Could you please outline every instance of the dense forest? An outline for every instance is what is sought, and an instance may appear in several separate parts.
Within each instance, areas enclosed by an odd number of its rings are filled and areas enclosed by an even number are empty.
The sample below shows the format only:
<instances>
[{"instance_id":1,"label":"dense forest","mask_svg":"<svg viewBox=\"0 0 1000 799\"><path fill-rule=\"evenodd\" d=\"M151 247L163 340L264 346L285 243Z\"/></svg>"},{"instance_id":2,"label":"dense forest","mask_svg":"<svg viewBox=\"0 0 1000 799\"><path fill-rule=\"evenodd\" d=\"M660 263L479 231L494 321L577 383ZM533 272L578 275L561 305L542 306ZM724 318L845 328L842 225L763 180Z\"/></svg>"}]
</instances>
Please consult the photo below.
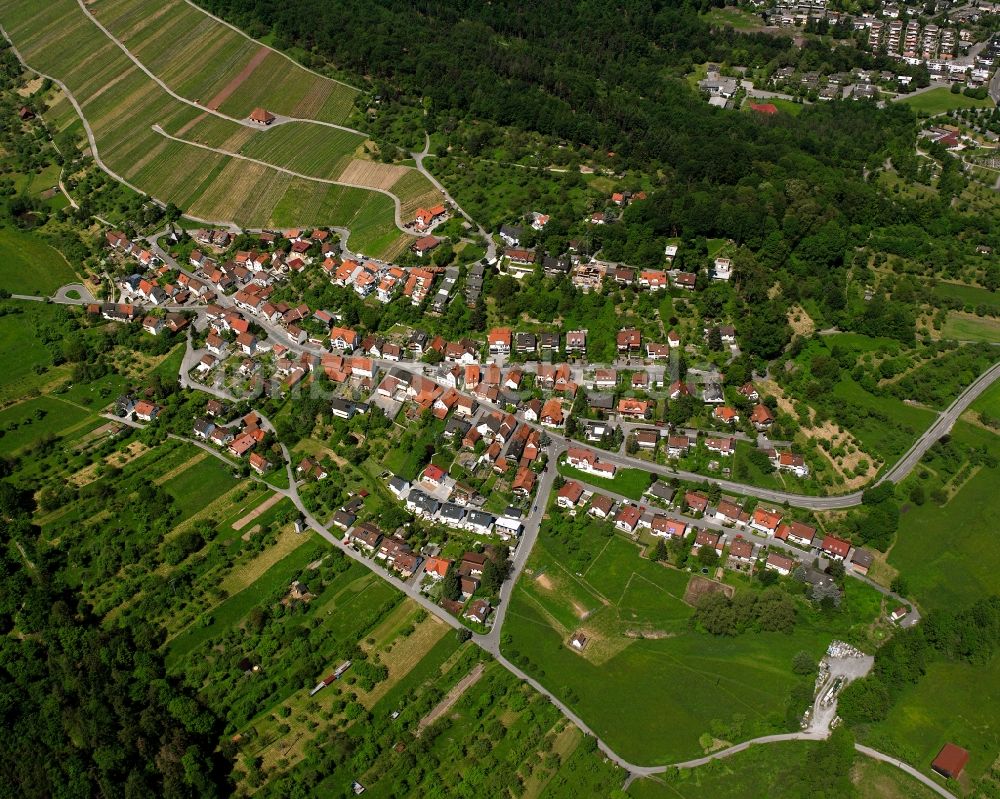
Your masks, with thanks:
<instances>
[{"instance_id":1,"label":"dense forest","mask_svg":"<svg viewBox=\"0 0 1000 799\"><path fill-rule=\"evenodd\" d=\"M214 753L218 722L193 695L166 677L161 653L162 630L143 624L106 628L66 582L66 555L55 548L33 546L34 532L28 515L33 500L6 481L0 482L0 614L0 723L6 732L0 763L0 797L211 797L225 794L220 764Z\"/></svg>"},{"instance_id":2,"label":"dense forest","mask_svg":"<svg viewBox=\"0 0 1000 799\"><path fill-rule=\"evenodd\" d=\"M628 160L669 160L674 152L697 143L692 134L708 133L713 120L721 119L707 108L679 110L689 93L680 82L664 79L664 72L713 59L735 63L766 62L788 49L790 39L711 30L690 4L630 1L613 4L591 1L526 4L507 0L486 4L465 0L453 3L345 0L332 6L322 0L259 0L203 0L204 6L258 36L273 32L279 46L298 46L352 74L372 78L386 99L400 93L428 97L431 114L441 120L454 113L556 136L575 143L615 151ZM704 158L724 167L727 159Z\"/></svg>"}]
</instances>

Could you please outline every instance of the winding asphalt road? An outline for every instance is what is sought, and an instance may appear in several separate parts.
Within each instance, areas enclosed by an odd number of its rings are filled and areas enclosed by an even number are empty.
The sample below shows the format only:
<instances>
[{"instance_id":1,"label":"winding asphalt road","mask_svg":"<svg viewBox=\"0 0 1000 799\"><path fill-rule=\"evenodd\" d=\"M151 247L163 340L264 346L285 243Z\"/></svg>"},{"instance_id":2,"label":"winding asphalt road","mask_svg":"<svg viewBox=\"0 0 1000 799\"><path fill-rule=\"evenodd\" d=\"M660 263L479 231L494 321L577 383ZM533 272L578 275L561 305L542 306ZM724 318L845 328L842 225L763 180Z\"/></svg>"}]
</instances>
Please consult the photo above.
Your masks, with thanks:
<instances>
[{"instance_id":1,"label":"winding asphalt road","mask_svg":"<svg viewBox=\"0 0 1000 799\"><path fill-rule=\"evenodd\" d=\"M411 152L417 170L431 182L470 224L474 226L487 245L486 259L489 263L494 261L496 257L496 245L493 239L482 226L463 210L437 178L424 166L424 159L428 156L430 143L429 135L425 132L425 141L423 150L418 152Z\"/></svg>"},{"instance_id":2,"label":"winding asphalt road","mask_svg":"<svg viewBox=\"0 0 1000 799\"><path fill-rule=\"evenodd\" d=\"M376 192L388 197L394 202L394 223L400 231L412 236L412 231L405 229L401 216L401 202L398 196L387 190L360 184L318 177L297 172L293 170L235 152L180 138L168 133L158 124L151 125L153 131L169 140L231 158L255 164L297 178L325 184Z\"/></svg>"}]
</instances>

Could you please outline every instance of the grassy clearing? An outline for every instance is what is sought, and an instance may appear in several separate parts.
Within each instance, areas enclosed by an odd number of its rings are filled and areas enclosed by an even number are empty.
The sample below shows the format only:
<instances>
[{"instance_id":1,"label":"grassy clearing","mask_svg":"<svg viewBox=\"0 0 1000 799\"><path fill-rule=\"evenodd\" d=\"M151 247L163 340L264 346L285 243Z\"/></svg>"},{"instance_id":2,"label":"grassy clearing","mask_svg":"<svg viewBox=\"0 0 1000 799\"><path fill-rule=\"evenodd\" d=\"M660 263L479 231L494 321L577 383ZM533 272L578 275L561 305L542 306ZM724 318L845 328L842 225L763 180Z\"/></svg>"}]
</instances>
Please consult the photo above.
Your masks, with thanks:
<instances>
[{"instance_id":1,"label":"grassy clearing","mask_svg":"<svg viewBox=\"0 0 1000 799\"><path fill-rule=\"evenodd\" d=\"M706 21L713 25L731 27L743 31L756 29L762 26L760 18L741 9L733 7L725 7L712 9L704 15Z\"/></svg>"},{"instance_id":2,"label":"grassy clearing","mask_svg":"<svg viewBox=\"0 0 1000 799\"><path fill-rule=\"evenodd\" d=\"M570 704L618 752L637 763L671 762L701 753L700 737L715 723L727 725L737 714L742 717L732 738L748 738L781 728L787 695L795 681L790 666L793 655L803 649L818 658L832 637L863 636L868 625L877 616L881 603L879 595L865 586L850 583L843 611L826 618L816 610L800 611L800 620L793 634L763 633L718 639L692 630L687 623L692 611L682 600L690 575L640 558L636 546L618 536L607 537L587 525L572 530L579 546L572 559L544 528L524 575L515 589L504 632L511 636L504 653ZM591 639L582 654L565 645L574 630L581 630Z\"/></svg>"},{"instance_id":3,"label":"grassy clearing","mask_svg":"<svg viewBox=\"0 0 1000 799\"><path fill-rule=\"evenodd\" d=\"M995 545L993 520L1000 491L1000 469L980 468L943 507L929 500L922 506L911 505L902 517L896 542L889 554L888 563L906 576L913 596L925 610L950 609L1000 591L1000 552ZM997 438L991 433L959 423L952 432L955 437L974 445L990 447L994 453L998 450Z\"/></svg>"},{"instance_id":4,"label":"grassy clearing","mask_svg":"<svg viewBox=\"0 0 1000 799\"><path fill-rule=\"evenodd\" d=\"M971 406L974 410L984 412L995 418L1000 418L1000 382L995 383L976 399Z\"/></svg>"},{"instance_id":5,"label":"grassy clearing","mask_svg":"<svg viewBox=\"0 0 1000 799\"><path fill-rule=\"evenodd\" d=\"M885 720L873 726L864 739L877 749L897 755L927 774L931 774L930 763L944 743L952 742L970 751L970 758L961 782L966 786L986 771L996 758L1000 745L1000 727L997 723L997 709L1000 705L1000 656L994 655L987 664L976 665L954 662L933 662L917 684L907 686Z\"/></svg>"},{"instance_id":6,"label":"grassy clearing","mask_svg":"<svg viewBox=\"0 0 1000 799\"><path fill-rule=\"evenodd\" d=\"M51 367L52 355L36 334L37 328L63 310L56 306L15 300L7 302L0 302L0 342L0 405L59 383L70 374L70 365Z\"/></svg>"},{"instance_id":7,"label":"grassy clearing","mask_svg":"<svg viewBox=\"0 0 1000 799\"><path fill-rule=\"evenodd\" d=\"M980 100L959 94L952 94L948 88L940 87L918 94L908 96L900 101L910 106L915 112L931 115L941 114L953 109L993 107L994 103L988 99Z\"/></svg>"},{"instance_id":8,"label":"grassy clearing","mask_svg":"<svg viewBox=\"0 0 1000 799\"><path fill-rule=\"evenodd\" d=\"M949 313L941 331L942 338L964 341L981 341L993 343L1000 343L1000 320L988 317L980 317L970 314L954 311Z\"/></svg>"},{"instance_id":9,"label":"grassy clearing","mask_svg":"<svg viewBox=\"0 0 1000 799\"><path fill-rule=\"evenodd\" d=\"M91 414L85 410L54 397L45 396L27 400L0 412L0 454L12 454L48 435L53 436L67 434L85 424L91 419Z\"/></svg>"},{"instance_id":10,"label":"grassy clearing","mask_svg":"<svg viewBox=\"0 0 1000 799\"><path fill-rule=\"evenodd\" d=\"M79 277L60 253L41 240L37 235L10 227L0 227L0 287L13 293L43 296L50 296L62 285L79 281Z\"/></svg>"},{"instance_id":11,"label":"grassy clearing","mask_svg":"<svg viewBox=\"0 0 1000 799\"><path fill-rule=\"evenodd\" d=\"M212 456L196 462L165 482L164 487L173 498L181 510L180 522L205 507L235 485L237 481L233 478L231 468Z\"/></svg>"},{"instance_id":12,"label":"grassy clearing","mask_svg":"<svg viewBox=\"0 0 1000 799\"><path fill-rule=\"evenodd\" d=\"M558 466L559 473L566 477L634 499L638 500L649 486L651 477L649 473L639 469L625 468L618 468L613 479L609 479L592 475L574 468L561 462Z\"/></svg>"},{"instance_id":13,"label":"grassy clearing","mask_svg":"<svg viewBox=\"0 0 1000 799\"><path fill-rule=\"evenodd\" d=\"M956 300L967 306L985 305L994 308L1000 307L1000 294L976 286L947 282L940 282L934 287L934 292L938 297Z\"/></svg>"}]
</instances>

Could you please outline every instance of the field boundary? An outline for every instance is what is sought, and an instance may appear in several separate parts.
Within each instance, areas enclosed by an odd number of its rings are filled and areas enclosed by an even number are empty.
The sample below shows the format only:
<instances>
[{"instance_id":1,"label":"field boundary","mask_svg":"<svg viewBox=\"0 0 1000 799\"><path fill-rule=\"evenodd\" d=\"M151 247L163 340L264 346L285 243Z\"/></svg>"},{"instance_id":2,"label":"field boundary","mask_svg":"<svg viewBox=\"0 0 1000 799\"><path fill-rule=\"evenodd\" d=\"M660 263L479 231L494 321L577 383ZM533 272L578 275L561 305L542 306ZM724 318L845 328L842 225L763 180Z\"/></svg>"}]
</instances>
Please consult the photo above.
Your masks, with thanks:
<instances>
[{"instance_id":1,"label":"field boundary","mask_svg":"<svg viewBox=\"0 0 1000 799\"><path fill-rule=\"evenodd\" d=\"M281 56L306 72L346 87L360 94L360 89L344 81L321 74L305 66L286 53L257 40L236 26L208 11L190 0L183 0L188 4L204 15L233 30L245 38Z\"/></svg>"},{"instance_id":2,"label":"field boundary","mask_svg":"<svg viewBox=\"0 0 1000 799\"><path fill-rule=\"evenodd\" d=\"M458 702L467 690L479 680L485 670L485 664L480 662L449 691L447 695L418 722L418 726L415 736L419 737L424 729L429 726L446 713Z\"/></svg>"},{"instance_id":3,"label":"field boundary","mask_svg":"<svg viewBox=\"0 0 1000 799\"><path fill-rule=\"evenodd\" d=\"M271 170L304 180L383 194L393 200L394 206L394 223L401 232L413 235L403 227L401 220L401 202L398 196L387 190L325 178L321 178L300 173L287 168L238 153L183 139L168 133L158 123L150 126L154 132L168 140L229 157L236 160L246 161Z\"/></svg>"},{"instance_id":4,"label":"field boundary","mask_svg":"<svg viewBox=\"0 0 1000 799\"><path fill-rule=\"evenodd\" d=\"M256 70L267 57L268 53L267 48L261 47L250 59L244 68L205 104L206 108L216 111Z\"/></svg>"}]
</instances>

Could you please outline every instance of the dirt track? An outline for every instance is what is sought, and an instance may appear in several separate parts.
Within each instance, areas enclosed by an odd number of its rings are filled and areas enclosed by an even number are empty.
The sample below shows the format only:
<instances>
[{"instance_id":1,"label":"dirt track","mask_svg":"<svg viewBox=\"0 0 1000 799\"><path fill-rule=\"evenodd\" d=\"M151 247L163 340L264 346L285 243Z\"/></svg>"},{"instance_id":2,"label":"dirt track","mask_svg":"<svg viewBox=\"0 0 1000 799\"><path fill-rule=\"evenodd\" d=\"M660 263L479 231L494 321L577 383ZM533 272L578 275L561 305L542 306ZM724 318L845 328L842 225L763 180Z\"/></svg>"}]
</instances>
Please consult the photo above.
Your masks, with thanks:
<instances>
[{"instance_id":1,"label":"dirt track","mask_svg":"<svg viewBox=\"0 0 1000 799\"><path fill-rule=\"evenodd\" d=\"M257 518L282 499L283 495L276 493L262 503L243 517L233 523L232 528L237 531L241 529Z\"/></svg>"},{"instance_id":2,"label":"dirt track","mask_svg":"<svg viewBox=\"0 0 1000 799\"><path fill-rule=\"evenodd\" d=\"M425 728L442 716L454 706L468 688L477 682L482 675L485 667L484 663L479 663L449 691L445 698L418 722L417 736Z\"/></svg>"},{"instance_id":3,"label":"dirt track","mask_svg":"<svg viewBox=\"0 0 1000 799\"><path fill-rule=\"evenodd\" d=\"M268 48L262 46L252 57L244 68L205 105L212 110L217 110L229 97L255 70L271 52Z\"/></svg>"}]
</instances>

